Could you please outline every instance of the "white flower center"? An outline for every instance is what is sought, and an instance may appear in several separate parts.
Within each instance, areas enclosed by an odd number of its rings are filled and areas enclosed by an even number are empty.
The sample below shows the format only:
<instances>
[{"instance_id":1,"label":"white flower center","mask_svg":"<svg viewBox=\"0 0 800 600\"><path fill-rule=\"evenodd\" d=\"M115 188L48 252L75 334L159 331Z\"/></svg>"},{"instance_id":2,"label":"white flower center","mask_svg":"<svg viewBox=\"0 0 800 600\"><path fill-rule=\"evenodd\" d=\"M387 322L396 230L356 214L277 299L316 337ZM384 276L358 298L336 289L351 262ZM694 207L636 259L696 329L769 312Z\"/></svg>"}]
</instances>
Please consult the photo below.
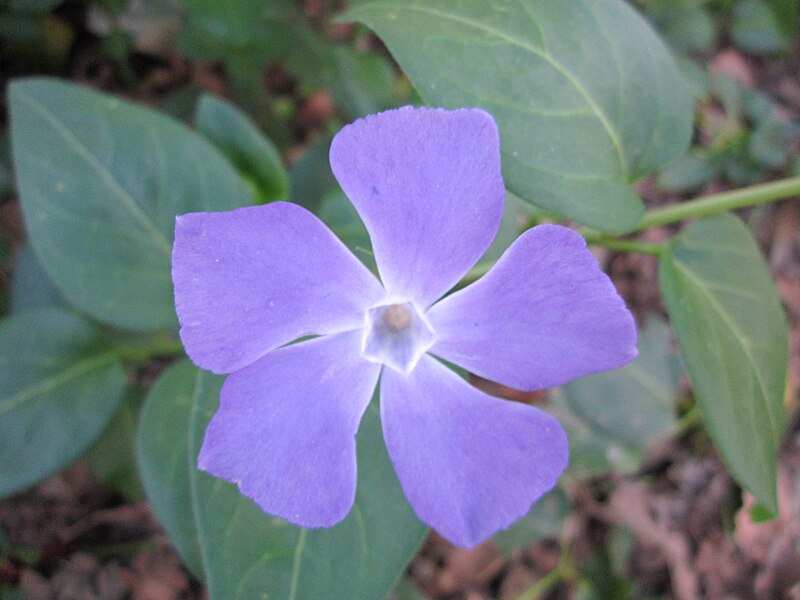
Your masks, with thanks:
<instances>
[{"instance_id":1,"label":"white flower center","mask_svg":"<svg viewBox=\"0 0 800 600\"><path fill-rule=\"evenodd\" d=\"M362 356L369 361L383 364L405 374L409 374L426 351L433 345L437 338L429 323L416 309L411 302L404 302L379 306L366 310L364 336L362 344Z\"/></svg>"}]
</instances>

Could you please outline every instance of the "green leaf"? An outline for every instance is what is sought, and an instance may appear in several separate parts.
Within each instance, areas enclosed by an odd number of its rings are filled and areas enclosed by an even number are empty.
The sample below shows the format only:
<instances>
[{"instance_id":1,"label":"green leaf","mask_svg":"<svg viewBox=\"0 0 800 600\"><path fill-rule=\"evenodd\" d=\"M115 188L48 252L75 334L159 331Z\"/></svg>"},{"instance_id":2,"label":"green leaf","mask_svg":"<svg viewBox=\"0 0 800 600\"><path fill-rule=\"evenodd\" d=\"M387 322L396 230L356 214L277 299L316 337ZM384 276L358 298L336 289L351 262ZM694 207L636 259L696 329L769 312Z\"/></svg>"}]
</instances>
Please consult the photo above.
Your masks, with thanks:
<instances>
[{"instance_id":1,"label":"green leaf","mask_svg":"<svg viewBox=\"0 0 800 600\"><path fill-rule=\"evenodd\" d=\"M197 58L208 60L217 60L233 57L246 56L251 60L274 58L290 51L292 40L292 27L302 23L302 14L292 0L272 0L268 3L263 0L185 0L186 18L180 39L183 50Z\"/></svg>"},{"instance_id":2,"label":"green leaf","mask_svg":"<svg viewBox=\"0 0 800 600\"><path fill-rule=\"evenodd\" d=\"M751 506L749 513L750 520L754 523L759 523L774 520L777 516L764 506L758 503L756 503Z\"/></svg>"},{"instance_id":3,"label":"green leaf","mask_svg":"<svg viewBox=\"0 0 800 600\"><path fill-rule=\"evenodd\" d=\"M289 185L288 175L283 166L280 155L274 145L262 133L250 118L232 104L209 94L204 94L199 101L195 118L198 129L207 137L229 158L242 174L255 188L258 201L263 202L288 199Z\"/></svg>"},{"instance_id":4,"label":"green leaf","mask_svg":"<svg viewBox=\"0 0 800 600\"><path fill-rule=\"evenodd\" d=\"M768 4L783 35L786 41L790 41L797 30L798 22L798 15L800 12L800 4L795 0L767 0Z\"/></svg>"},{"instance_id":5,"label":"green leaf","mask_svg":"<svg viewBox=\"0 0 800 600\"><path fill-rule=\"evenodd\" d=\"M638 343L639 355L633 362L618 370L594 374L576 380L562 388L561 393L554 394L554 412L561 421L570 438L571 454L571 468L591 474L615 469L629 472L638 468L647 445L667 435L675 423L674 404L679 394L680 365L678 357L672 348L671 330L664 321L651 316L639 331Z\"/></svg>"},{"instance_id":6,"label":"green leaf","mask_svg":"<svg viewBox=\"0 0 800 600\"><path fill-rule=\"evenodd\" d=\"M127 499L137 500L142 498L144 493L138 472L136 460L136 429L139 411L144 400L144 389L137 386L128 386L126 390L119 410L105 431L88 452L86 457L95 474L108 484L125 495Z\"/></svg>"},{"instance_id":7,"label":"green leaf","mask_svg":"<svg viewBox=\"0 0 800 600\"><path fill-rule=\"evenodd\" d=\"M189 447L194 394L199 383L200 373L185 359L167 370L158 380L151 390L140 415L137 437L137 458L146 494L160 521L187 567L198 577L203 577L204 572L192 500L191 480L195 475L196 452Z\"/></svg>"},{"instance_id":8,"label":"green leaf","mask_svg":"<svg viewBox=\"0 0 800 600\"><path fill-rule=\"evenodd\" d=\"M788 340L787 323L771 276L754 240L741 221L728 213L702 219L689 226L671 242L661 259L660 282L665 302L692 380L696 398L704 413L708 429L724 460L737 481L773 512L777 511L776 489L777 449L784 422L783 400L787 364Z\"/></svg>"},{"instance_id":9,"label":"green leaf","mask_svg":"<svg viewBox=\"0 0 800 600\"><path fill-rule=\"evenodd\" d=\"M786 164L790 157L790 148L794 141L800 138L800 127L790 123L773 120L760 122L753 131L748 142L748 154L762 166L777 169Z\"/></svg>"},{"instance_id":10,"label":"green leaf","mask_svg":"<svg viewBox=\"0 0 800 600\"><path fill-rule=\"evenodd\" d=\"M303 206L313 212L318 213L326 195L335 190L340 189L331 169L329 161L330 138L319 142L306 151L293 166L290 172L291 201Z\"/></svg>"},{"instance_id":11,"label":"green leaf","mask_svg":"<svg viewBox=\"0 0 800 600\"><path fill-rule=\"evenodd\" d=\"M709 51L714 42L716 34L714 22L706 6L702 5L701 0L657 0L646 3L645 10L647 15L661 34L671 47L680 52L692 52Z\"/></svg>"},{"instance_id":12,"label":"green leaf","mask_svg":"<svg viewBox=\"0 0 800 600\"><path fill-rule=\"evenodd\" d=\"M500 10L482 0L375 0L358 5L345 14L345 18L361 21L377 32L427 103L444 107L479 106L492 113L500 128L506 187L523 199L596 228L621 232L634 226L644 208L629 184L667 162L688 146L692 125L692 97L668 50L641 17L622 0L573 0L565 3L548 0L507 0Z\"/></svg>"},{"instance_id":13,"label":"green leaf","mask_svg":"<svg viewBox=\"0 0 800 600\"><path fill-rule=\"evenodd\" d=\"M755 54L770 54L778 52L784 45L785 39L775 15L767 4L761 0L743 0L735 4L731 32L732 39L740 49Z\"/></svg>"},{"instance_id":14,"label":"green leaf","mask_svg":"<svg viewBox=\"0 0 800 600\"><path fill-rule=\"evenodd\" d=\"M203 137L161 114L100 93L52 79L38 78L16 81L10 85L13 148L21 201L29 238L43 267L70 303L95 318L123 328L145 330L176 326L170 270L170 261L175 215L193 211L231 209L253 201L245 185L227 160Z\"/></svg>"},{"instance_id":15,"label":"green leaf","mask_svg":"<svg viewBox=\"0 0 800 600\"><path fill-rule=\"evenodd\" d=\"M668 164L659 174L657 178L657 185L666 191L680 193L696 190L704 186L720 172L720 166L716 160L697 151L691 151Z\"/></svg>"},{"instance_id":16,"label":"green leaf","mask_svg":"<svg viewBox=\"0 0 800 600\"><path fill-rule=\"evenodd\" d=\"M330 89L336 103L348 118L355 119L400 105L400 99L395 90L397 76L389 61L383 56L376 53L359 53L348 46L338 45L332 48L332 58L333 72L329 82Z\"/></svg>"},{"instance_id":17,"label":"green leaf","mask_svg":"<svg viewBox=\"0 0 800 600\"><path fill-rule=\"evenodd\" d=\"M206 426L216 408L223 378L198 371L185 360L168 370L152 389L141 418L138 445L143 480L154 509L188 566L206 582L212 600L248 600L252 598L326 599L373 600L382 598L390 591L423 539L425 528L417 520L403 496L383 446L377 408L374 403L365 414L358 436L359 481L355 505L347 519L330 529L303 530L264 513L232 485L198 470L194 464Z\"/></svg>"},{"instance_id":18,"label":"green leaf","mask_svg":"<svg viewBox=\"0 0 800 600\"><path fill-rule=\"evenodd\" d=\"M64 468L82 454L102 432L115 414L121 400L125 381L125 374L118 358L100 329L79 316L58 309L41 309L20 313L0 323L0 496L13 494Z\"/></svg>"},{"instance_id":19,"label":"green leaf","mask_svg":"<svg viewBox=\"0 0 800 600\"><path fill-rule=\"evenodd\" d=\"M13 276L13 284L11 296L11 311L16 312L37 308L53 307L58 308L64 308L68 307L63 297L44 270L35 255L30 245L25 245L19 253L14 265Z\"/></svg>"}]
</instances>

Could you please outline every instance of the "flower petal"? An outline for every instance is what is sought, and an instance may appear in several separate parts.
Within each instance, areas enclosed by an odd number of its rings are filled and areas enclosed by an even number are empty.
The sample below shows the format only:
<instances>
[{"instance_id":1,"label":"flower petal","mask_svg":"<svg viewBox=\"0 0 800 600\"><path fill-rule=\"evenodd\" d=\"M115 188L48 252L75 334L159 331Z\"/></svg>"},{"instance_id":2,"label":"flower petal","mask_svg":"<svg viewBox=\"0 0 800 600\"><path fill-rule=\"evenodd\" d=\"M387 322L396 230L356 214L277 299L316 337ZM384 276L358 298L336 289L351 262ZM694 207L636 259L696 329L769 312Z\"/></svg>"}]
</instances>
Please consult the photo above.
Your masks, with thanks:
<instances>
[{"instance_id":1,"label":"flower petal","mask_svg":"<svg viewBox=\"0 0 800 600\"><path fill-rule=\"evenodd\" d=\"M253 499L264 511L305 527L330 526L343 519L353 504L356 486L356 453L355 438L361 418L371 399L381 366L363 360L359 355L361 332L348 332L318 338L275 350L251 365L230 375L222 387L219 408L209 424L198 460L201 469L237 484L243 494Z\"/></svg>"},{"instance_id":2,"label":"flower petal","mask_svg":"<svg viewBox=\"0 0 800 600\"><path fill-rule=\"evenodd\" d=\"M482 279L436 304L426 315L439 338L430 352L485 378L519 389L530 390L554 386L593 372L621 367L636 356L636 330L633 318L608 277L600 269L581 236L567 228L555 225L541 225L526 232L516 240L491 270Z\"/></svg>"},{"instance_id":3,"label":"flower petal","mask_svg":"<svg viewBox=\"0 0 800 600\"><path fill-rule=\"evenodd\" d=\"M199 366L217 373L233 372L249 364L271 350L305 335L332 333L363 326L366 310L386 295L380 284L319 219L303 208L293 204L279 202L220 213L196 213L179 216L176 225L172 270L177 311L181 325L181 336L189 356Z\"/></svg>"},{"instance_id":4,"label":"flower petal","mask_svg":"<svg viewBox=\"0 0 800 600\"><path fill-rule=\"evenodd\" d=\"M557 420L542 411L525 405L495 399L469 385L449 369L430 356L425 356L408 377L389 369L384 369L381 381L381 416L385 442L403 489L418 517L456 545L467 547L474 546L526 514L532 503L553 487L568 462L568 446L566 437Z\"/></svg>"},{"instance_id":5,"label":"flower petal","mask_svg":"<svg viewBox=\"0 0 800 600\"><path fill-rule=\"evenodd\" d=\"M369 233L381 278L390 294L404 300L413 300L421 308L426 308L459 281L486 250L498 230L505 194L500 168L499 139L496 125L489 114L479 109L447 110L406 107L363 118L342 129L332 142L330 157L332 169L343 189L355 206Z\"/></svg>"}]
</instances>

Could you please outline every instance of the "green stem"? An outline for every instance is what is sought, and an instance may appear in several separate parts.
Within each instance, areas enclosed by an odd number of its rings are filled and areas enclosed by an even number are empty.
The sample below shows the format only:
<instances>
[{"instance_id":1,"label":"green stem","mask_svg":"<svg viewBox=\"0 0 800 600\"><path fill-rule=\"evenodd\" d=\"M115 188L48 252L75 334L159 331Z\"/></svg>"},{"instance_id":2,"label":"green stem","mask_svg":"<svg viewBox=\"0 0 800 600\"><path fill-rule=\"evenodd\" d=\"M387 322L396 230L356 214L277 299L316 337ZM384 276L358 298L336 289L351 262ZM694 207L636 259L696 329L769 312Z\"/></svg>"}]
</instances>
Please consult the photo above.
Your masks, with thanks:
<instances>
[{"instance_id":1,"label":"green stem","mask_svg":"<svg viewBox=\"0 0 800 600\"><path fill-rule=\"evenodd\" d=\"M651 227L681 221L689 218L704 216L720 212L746 207L795 196L800 196L800 177L793 177L774 182L747 187L711 195L657 209L647 211L633 231L641 231Z\"/></svg>"}]
</instances>

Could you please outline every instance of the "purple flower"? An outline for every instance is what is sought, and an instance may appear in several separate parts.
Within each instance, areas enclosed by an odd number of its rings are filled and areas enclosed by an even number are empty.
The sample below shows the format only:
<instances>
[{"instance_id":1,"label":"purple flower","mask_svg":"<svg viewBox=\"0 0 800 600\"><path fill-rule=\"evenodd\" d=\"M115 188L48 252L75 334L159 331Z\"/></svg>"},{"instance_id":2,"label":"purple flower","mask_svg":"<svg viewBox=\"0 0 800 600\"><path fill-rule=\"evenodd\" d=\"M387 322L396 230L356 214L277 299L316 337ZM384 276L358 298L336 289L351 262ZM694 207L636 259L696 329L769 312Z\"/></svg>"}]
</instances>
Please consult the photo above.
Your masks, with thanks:
<instances>
[{"instance_id":1,"label":"purple flower","mask_svg":"<svg viewBox=\"0 0 800 600\"><path fill-rule=\"evenodd\" d=\"M208 426L198 461L200 468L234 483L267 512L304 527L328 527L345 518L354 501L356 482L355 433L380 377L380 408L385 444L404 491L419 518L457 545L473 546L525 514L535 500L554 486L568 462L568 442L557 420L536 408L493 398L472 387L437 359L443 359L493 381L526 391L554 386L592 372L620 367L636 356L633 318L578 234L562 226L542 225L524 232L483 279L440 300L480 258L497 232L504 202L497 127L490 115L478 109L446 110L407 107L367 117L344 128L334 139L329 156L335 176L361 216L370 235L381 283L362 265L317 217L295 204L277 203L225 212L187 214L177 219L173 259L173 278L182 339L190 358L202 368L229 375L222 389L219 409ZM290 345L308 334L317 337Z\"/></svg>"}]
</instances>

